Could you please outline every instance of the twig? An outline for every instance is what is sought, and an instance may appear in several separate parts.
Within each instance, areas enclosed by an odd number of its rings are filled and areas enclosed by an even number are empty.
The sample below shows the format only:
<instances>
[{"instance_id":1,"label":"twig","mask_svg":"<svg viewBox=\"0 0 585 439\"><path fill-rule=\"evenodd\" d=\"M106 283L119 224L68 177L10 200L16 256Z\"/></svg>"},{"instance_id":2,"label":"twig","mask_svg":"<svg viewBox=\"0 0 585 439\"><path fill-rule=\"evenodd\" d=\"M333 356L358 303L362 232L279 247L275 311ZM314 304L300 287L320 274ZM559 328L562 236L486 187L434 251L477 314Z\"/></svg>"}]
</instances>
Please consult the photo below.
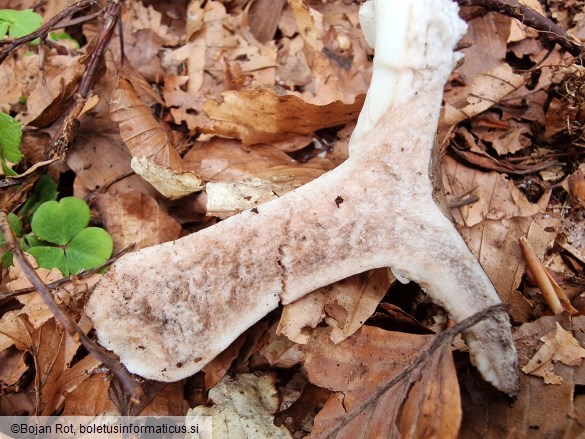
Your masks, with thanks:
<instances>
[{"instance_id":1,"label":"twig","mask_svg":"<svg viewBox=\"0 0 585 439\"><path fill-rule=\"evenodd\" d=\"M99 360L112 371L132 396L132 397L139 401L143 394L142 390L137 382L124 370L119 361L101 347L87 337L67 312L66 312L55 302L51 293L30 264L19 245L17 240L10 227L6 212L2 210L0 213L0 231L4 234L6 242L7 248L13 252L14 256L19 263L24 274L41 296L45 303L56 319L71 337L75 339L77 337L90 354Z\"/></svg>"},{"instance_id":2,"label":"twig","mask_svg":"<svg viewBox=\"0 0 585 439\"><path fill-rule=\"evenodd\" d=\"M92 275L109 266L122 256L134 249L135 244L131 244L103 263L91 269L84 270L75 275L64 277L46 285L50 289L54 289L59 287L64 284L72 282L75 279L83 279ZM36 291L36 288L32 287L22 288L17 290L5 292L0 292L0 304L4 300L17 296L30 293Z\"/></svg>"},{"instance_id":3,"label":"twig","mask_svg":"<svg viewBox=\"0 0 585 439\"><path fill-rule=\"evenodd\" d=\"M36 38L45 39L52 30L62 21L68 17L96 3L96 0L82 0L67 7L53 17L45 24L35 31L27 35L13 40L3 41L0 44L7 44L0 52L0 65L8 56L8 55L19 47L28 43L36 39Z\"/></svg>"},{"instance_id":4,"label":"twig","mask_svg":"<svg viewBox=\"0 0 585 439\"><path fill-rule=\"evenodd\" d=\"M507 305L503 304L498 304L489 307L467 318L456 325L442 332L435 337L427 349L422 350L402 371L360 403L355 406L351 407L351 412L345 415L342 422L338 423L326 436L328 438L335 438L338 432L355 417L369 407L376 403L381 396L399 382L403 380L421 366L426 361L432 358L433 354L440 348L446 344L451 342L456 336L483 321L492 318L506 310Z\"/></svg>"},{"instance_id":5,"label":"twig","mask_svg":"<svg viewBox=\"0 0 585 439\"><path fill-rule=\"evenodd\" d=\"M115 29L118 21L121 7L120 0L112 0L106 9L104 15L104 27L98 37L97 42L90 57L87 68L83 75L75 96L74 102L67 112L61 125L52 138L43 158L44 161L59 157L61 161L65 161L70 147L74 140L76 131L79 125L79 117L84 106L88 95L97 77L97 72ZM23 182L18 192L11 197L5 204L4 209L8 211L13 211L24 201L37 182L41 175L40 169ZM80 8L80 3L85 7L94 2L94 0L84 0L75 4ZM69 14L59 13L62 19ZM54 17L47 25L53 21Z\"/></svg>"},{"instance_id":6,"label":"twig","mask_svg":"<svg viewBox=\"0 0 585 439\"><path fill-rule=\"evenodd\" d=\"M569 36L564 30L548 18L533 10L523 5L517 0L455 0L461 6L472 6L481 7L487 10L501 13L517 19L522 23L539 31L541 38L558 44L572 55L576 57L580 55L582 51L582 45Z\"/></svg>"}]
</instances>

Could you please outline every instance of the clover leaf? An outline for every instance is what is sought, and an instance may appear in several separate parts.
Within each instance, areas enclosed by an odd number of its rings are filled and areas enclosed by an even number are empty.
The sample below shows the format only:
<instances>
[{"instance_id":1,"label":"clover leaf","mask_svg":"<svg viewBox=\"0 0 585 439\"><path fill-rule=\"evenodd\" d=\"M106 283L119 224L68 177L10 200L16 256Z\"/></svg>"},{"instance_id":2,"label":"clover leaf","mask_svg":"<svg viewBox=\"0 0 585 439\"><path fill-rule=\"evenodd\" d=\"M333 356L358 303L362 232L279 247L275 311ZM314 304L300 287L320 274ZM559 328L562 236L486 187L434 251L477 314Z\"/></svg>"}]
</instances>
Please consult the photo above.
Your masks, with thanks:
<instances>
[{"instance_id":1,"label":"clover leaf","mask_svg":"<svg viewBox=\"0 0 585 439\"><path fill-rule=\"evenodd\" d=\"M41 25L43 20L41 16L30 9L22 10L15 10L5 9L0 11L0 39L4 37L8 33L11 38L16 39L27 35L38 29Z\"/></svg>"},{"instance_id":2,"label":"clover leaf","mask_svg":"<svg viewBox=\"0 0 585 439\"><path fill-rule=\"evenodd\" d=\"M39 246L30 247L27 251L35 257L40 267L47 268L58 268L64 276L77 273L83 270L93 268L104 262L112 255L113 243L111 236L104 230L96 227L87 227L90 219L90 211L88 206L83 200L73 197L67 197L58 201L48 201L39 206L32 217L31 226L33 232L41 241Z\"/></svg>"},{"instance_id":3,"label":"clover leaf","mask_svg":"<svg viewBox=\"0 0 585 439\"><path fill-rule=\"evenodd\" d=\"M19 149L22 136L22 129L20 123L7 114L0 113L0 158L2 167L5 175L15 175L15 172L11 170L6 162L7 161L14 163L19 162L22 157L22 154Z\"/></svg>"}]
</instances>

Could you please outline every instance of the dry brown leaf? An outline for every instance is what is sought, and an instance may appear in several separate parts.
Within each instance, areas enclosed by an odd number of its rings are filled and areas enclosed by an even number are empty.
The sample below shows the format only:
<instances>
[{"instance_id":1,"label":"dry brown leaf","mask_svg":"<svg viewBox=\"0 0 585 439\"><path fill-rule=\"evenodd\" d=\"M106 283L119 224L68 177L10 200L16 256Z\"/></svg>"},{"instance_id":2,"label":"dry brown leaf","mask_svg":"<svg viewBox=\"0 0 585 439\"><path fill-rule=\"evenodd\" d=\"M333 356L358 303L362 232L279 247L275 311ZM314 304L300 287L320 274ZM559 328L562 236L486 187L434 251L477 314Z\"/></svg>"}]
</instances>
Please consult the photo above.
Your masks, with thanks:
<instances>
[{"instance_id":1,"label":"dry brown leaf","mask_svg":"<svg viewBox=\"0 0 585 439\"><path fill-rule=\"evenodd\" d=\"M482 74L473 80L470 87L470 91L467 98L467 104L461 107L455 107L448 103L445 104L444 122L448 126L457 124L462 121L467 120L485 111L501 101L504 98L519 88L524 84L524 78L520 75L514 73L508 64L502 64L497 67Z\"/></svg>"},{"instance_id":2,"label":"dry brown leaf","mask_svg":"<svg viewBox=\"0 0 585 439\"><path fill-rule=\"evenodd\" d=\"M36 371L35 380L35 388L40 398L37 402L37 408L40 414L44 416L52 415L61 409L65 400L64 394L71 391L79 385L89 376L90 372L101 363L89 356L83 359L70 369L69 365L79 347L79 342L74 342L69 338L64 330L56 325L55 319L50 319L42 326L31 333L33 343L31 349L35 364ZM68 348L69 343L73 343L74 348Z\"/></svg>"},{"instance_id":3,"label":"dry brown leaf","mask_svg":"<svg viewBox=\"0 0 585 439\"><path fill-rule=\"evenodd\" d=\"M133 157L131 164L132 169L164 196L170 199L177 199L201 190L203 183L202 179L193 172L183 170L182 160L169 140L166 134L154 117L147 106L141 101L132 85L125 77L121 76L117 87L112 94L111 111L112 120L119 124L121 137L128 147Z\"/></svg>"},{"instance_id":4,"label":"dry brown leaf","mask_svg":"<svg viewBox=\"0 0 585 439\"><path fill-rule=\"evenodd\" d=\"M95 121L91 118L84 118L82 123L83 131L78 133L75 146L68 157L67 164L76 174L74 195L82 198L89 193L98 189L107 183L111 183L131 170L130 166L131 156L126 146L117 133L100 131L99 123L102 119ZM113 184L109 190L115 192L139 191L146 194L156 195L156 191L139 176L134 175Z\"/></svg>"},{"instance_id":5,"label":"dry brown leaf","mask_svg":"<svg viewBox=\"0 0 585 439\"><path fill-rule=\"evenodd\" d=\"M556 332L552 332L541 338L544 344L539 350L522 369L523 372L537 376L543 377L546 384L559 384L563 382L562 378L554 373L553 368L553 362L560 362L569 366L580 366L585 355L585 350L573 336L571 333L563 329L557 321L556 326Z\"/></svg>"},{"instance_id":6,"label":"dry brown leaf","mask_svg":"<svg viewBox=\"0 0 585 439\"><path fill-rule=\"evenodd\" d=\"M175 45L179 42L178 35L173 35L171 29L163 23L163 18L162 13L158 12L153 6L146 6L140 2L130 4L124 22L131 24L130 28L135 32L142 30L149 30L157 35L169 46Z\"/></svg>"},{"instance_id":7,"label":"dry brown leaf","mask_svg":"<svg viewBox=\"0 0 585 439\"><path fill-rule=\"evenodd\" d=\"M576 202L581 206L579 207L585 208L585 164L581 164L577 170L571 175L567 182L563 182L563 187L568 190L568 191Z\"/></svg>"},{"instance_id":8,"label":"dry brown leaf","mask_svg":"<svg viewBox=\"0 0 585 439\"><path fill-rule=\"evenodd\" d=\"M460 226L458 229L466 242L490 278L502 300L512 306L510 312L515 321L524 322L531 316L531 307L516 291L525 272L525 262L517 242L520 236L526 235L528 240L534 248L538 255L542 258L548 246L554 239L555 233L559 223L559 219L543 214L539 214L532 217L517 217L499 220L486 220L470 228Z\"/></svg>"},{"instance_id":9,"label":"dry brown leaf","mask_svg":"<svg viewBox=\"0 0 585 439\"><path fill-rule=\"evenodd\" d=\"M471 227L486 219L495 220L509 219L515 217L529 217L541 213L546 213L550 192L546 192L536 204L530 203L511 180L506 179L505 175L494 172L488 173L469 168L446 155L443 161L443 180L447 195L447 201L450 202L462 195L473 194L480 198L477 202L451 210L456 223L467 227Z\"/></svg>"},{"instance_id":10,"label":"dry brown leaf","mask_svg":"<svg viewBox=\"0 0 585 439\"><path fill-rule=\"evenodd\" d=\"M104 220L104 224L114 241L114 251L117 252L134 243L137 248L141 248L173 240L179 237L181 230L180 224L166 213L153 198L148 195L136 191L130 192L97 195L95 201L98 211Z\"/></svg>"},{"instance_id":11,"label":"dry brown leaf","mask_svg":"<svg viewBox=\"0 0 585 439\"><path fill-rule=\"evenodd\" d=\"M46 62L44 73L46 81L39 80L36 87L27 99L27 112L21 119L21 123L41 127L46 127L60 117L69 98L71 98L77 89L78 82L85 70L85 66L79 57L64 56L51 56Z\"/></svg>"},{"instance_id":12,"label":"dry brown leaf","mask_svg":"<svg viewBox=\"0 0 585 439\"><path fill-rule=\"evenodd\" d=\"M378 269L356 275L318 290L290 304L285 305L277 332L285 335L297 343L306 344L310 339L310 333L323 319L332 328L331 338L334 343L338 343L355 333L374 312L379 302L385 295L391 284L387 269Z\"/></svg>"},{"instance_id":13,"label":"dry brown leaf","mask_svg":"<svg viewBox=\"0 0 585 439\"><path fill-rule=\"evenodd\" d=\"M257 0L251 4L249 12L249 25L251 31L259 42L266 43L274 37L282 10L285 4L285 0Z\"/></svg>"},{"instance_id":14,"label":"dry brown leaf","mask_svg":"<svg viewBox=\"0 0 585 439\"><path fill-rule=\"evenodd\" d=\"M0 388L7 393L20 391L19 386L24 374L29 368L25 361L25 353L15 347L0 351L0 364L2 364L2 368L0 368ZM0 409L0 413L5 414Z\"/></svg>"},{"instance_id":15,"label":"dry brown leaf","mask_svg":"<svg viewBox=\"0 0 585 439\"><path fill-rule=\"evenodd\" d=\"M204 378L205 389L209 389L215 386L219 382L220 382L227 373L233 362L238 356L246 340L246 335L242 335L229 345L229 346L202 369L205 375Z\"/></svg>"},{"instance_id":16,"label":"dry brown leaf","mask_svg":"<svg viewBox=\"0 0 585 439\"><path fill-rule=\"evenodd\" d=\"M32 345L32 340L28 331L25 325L19 316L17 311L9 311L4 314L0 320L0 352L14 345L21 350L29 350Z\"/></svg>"},{"instance_id":17,"label":"dry brown leaf","mask_svg":"<svg viewBox=\"0 0 585 439\"><path fill-rule=\"evenodd\" d=\"M153 116L149 109L139 98L131 83L122 75L119 79L118 87L113 92L110 107L112 120L119 125L121 137L128 147L133 157L148 157L161 166L169 167L174 170L182 170L181 158L169 141L166 134Z\"/></svg>"},{"instance_id":18,"label":"dry brown leaf","mask_svg":"<svg viewBox=\"0 0 585 439\"><path fill-rule=\"evenodd\" d=\"M214 126L210 132L229 137L240 138L245 145L260 143L270 143L286 139L294 135L311 133L319 129L343 124L356 119L364 101L364 95L358 95L352 104L346 104L340 101L332 102L326 105L316 105L308 103L296 96L290 95L279 96L276 92L266 89L248 89L250 90L230 91L222 94L223 101L208 100L204 105L204 109L210 119L214 120Z\"/></svg>"},{"instance_id":19,"label":"dry brown leaf","mask_svg":"<svg viewBox=\"0 0 585 439\"><path fill-rule=\"evenodd\" d=\"M32 55L19 58L7 58L0 66L0 110L6 114L10 114L12 106L16 105L22 96L29 96L38 83L39 63L39 56L35 54L30 54Z\"/></svg>"},{"instance_id":20,"label":"dry brown leaf","mask_svg":"<svg viewBox=\"0 0 585 439\"><path fill-rule=\"evenodd\" d=\"M197 142L190 151L186 154L183 162L185 167L196 172L208 181L239 182L256 177L268 170L280 166L288 166L287 172L298 163L280 150L266 146L257 146L247 149L242 146L240 142L228 139L215 138L207 142Z\"/></svg>"},{"instance_id":21,"label":"dry brown leaf","mask_svg":"<svg viewBox=\"0 0 585 439\"><path fill-rule=\"evenodd\" d=\"M110 376L104 372L99 372L90 376L84 381L83 386L79 386L67 395L64 405L63 416L94 416L107 413L117 415L119 413L114 405L110 400L108 396L108 390L110 386Z\"/></svg>"},{"instance_id":22,"label":"dry brown leaf","mask_svg":"<svg viewBox=\"0 0 585 439\"><path fill-rule=\"evenodd\" d=\"M140 413L141 416L184 416L189 408L183 396L184 390L184 383L180 381L173 383L166 383L162 389Z\"/></svg>"},{"instance_id":23,"label":"dry brown leaf","mask_svg":"<svg viewBox=\"0 0 585 439\"><path fill-rule=\"evenodd\" d=\"M456 438L461 420L461 410L457 380L449 345L435 352L422 368L414 371L389 389L383 387L409 365L411 360L427 348L433 337L385 331L377 328L364 326L356 334L337 345L333 345L326 333L321 332L315 343L309 345L305 364L311 383L338 392L330 398L321 412L316 416L311 438L333 437L344 438L389 438L412 437Z\"/></svg>"},{"instance_id":24,"label":"dry brown leaf","mask_svg":"<svg viewBox=\"0 0 585 439\"><path fill-rule=\"evenodd\" d=\"M581 438L584 429L582 417L574 417L577 400L573 400L574 390L572 385L563 383L557 386L546 385L541 378L534 377L521 374L519 391L517 398L512 405L509 399L489 388L477 378L475 384L468 378L463 399L464 416L459 438L464 439L491 438L561 438L568 439ZM578 432L574 436L571 431Z\"/></svg>"},{"instance_id":25,"label":"dry brown leaf","mask_svg":"<svg viewBox=\"0 0 585 439\"><path fill-rule=\"evenodd\" d=\"M213 407L200 406L189 410L187 416L212 416L213 428L213 436L238 439L256 438L277 439L288 439L292 437L285 427L276 427L273 423L273 415L278 409L279 400L274 378L270 375L243 374L234 379L227 376L216 386L209 391L209 397L214 403Z\"/></svg>"}]
</instances>

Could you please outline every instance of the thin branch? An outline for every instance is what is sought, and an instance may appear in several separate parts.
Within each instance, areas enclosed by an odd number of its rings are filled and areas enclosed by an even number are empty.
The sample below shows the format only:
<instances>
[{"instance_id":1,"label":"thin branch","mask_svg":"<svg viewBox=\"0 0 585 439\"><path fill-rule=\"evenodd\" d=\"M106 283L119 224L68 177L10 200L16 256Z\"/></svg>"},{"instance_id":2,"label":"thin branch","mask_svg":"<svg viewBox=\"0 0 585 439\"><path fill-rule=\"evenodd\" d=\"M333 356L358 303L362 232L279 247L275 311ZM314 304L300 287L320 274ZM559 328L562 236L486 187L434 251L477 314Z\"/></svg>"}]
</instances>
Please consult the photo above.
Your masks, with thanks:
<instances>
[{"instance_id":1,"label":"thin branch","mask_svg":"<svg viewBox=\"0 0 585 439\"><path fill-rule=\"evenodd\" d=\"M59 304L55 302L51 293L47 287L30 264L19 245L17 239L11 230L6 212L2 210L0 213L0 230L5 236L7 248L13 252L14 256L19 263L24 274L41 296L45 303L56 319L71 337L75 339L77 337L90 354L96 358L112 371L132 396L132 397L139 401L143 394L142 390L139 385L124 369L119 361L105 350L87 337L67 312L63 310Z\"/></svg>"},{"instance_id":2,"label":"thin branch","mask_svg":"<svg viewBox=\"0 0 585 439\"><path fill-rule=\"evenodd\" d=\"M18 48L36 39L36 38L45 39L49 33L51 31L58 26L60 22L72 15L96 3L96 0L82 0L67 7L53 17L45 24L35 31L30 34L13 40L2 41L0 44L7 44L0 52L0 65L8 56L8 55Z\"/></svg>"},{"instance_id":3,"label":"thin branch","mask_svg":"<svg viewBox=\"0 0 585 439\"><path fill-rule=\"evenodd\" d=\"M43 161L59 157L61 161L65 161L79 125L79 117L95 80L105 52L110 42L119 18L121 5L119 0L112 0L106 9L104 15L104 27L100 33L96 44L91 54L88 64L77 90L74 102L65 115L61 125L53 136L43 157ZM5 204L4 209L8 211L14 211L27 197L36 184L42 173L38 170L30 175L30 178L23 182L17 193L12 196ZM75 4L88 6L94 0L84 0Z\"/></svg>"},{"instance_id":4,"label":"thin branch","mask_svg":"<svg viewBox=\"0 0 585 439\"><path fill-rule=\"evenodd\" d=\"M45 285L50 289L55 289L63 285L71 282L75 279L84 279L98 272L104 268L108 267L123 255L133 250L135 244L131 244L103 263L91 269L84 270L76 275L67 276ZM36 291L36 288L32 287L22 288L17 290L4 292L0 292L0 304L3 300L30 293Z\"/></svg>"},{"instance_id":5,"label":"thin branch","mask_svg":"<svg viewBox=\"0 0 585 439\"><path fill-rule=\"evenodd\" d=\"M535 11L523 5L517 0L455 0L461 6L472 6L481 7L487 10L497 12L514 18L526 25L533 28L539 32L542 39L553 42L558 44L572 55L576 57L580 55L583 49L582 45L576 41L564 30L550 19Z\"/></svg>"}]
</instances>

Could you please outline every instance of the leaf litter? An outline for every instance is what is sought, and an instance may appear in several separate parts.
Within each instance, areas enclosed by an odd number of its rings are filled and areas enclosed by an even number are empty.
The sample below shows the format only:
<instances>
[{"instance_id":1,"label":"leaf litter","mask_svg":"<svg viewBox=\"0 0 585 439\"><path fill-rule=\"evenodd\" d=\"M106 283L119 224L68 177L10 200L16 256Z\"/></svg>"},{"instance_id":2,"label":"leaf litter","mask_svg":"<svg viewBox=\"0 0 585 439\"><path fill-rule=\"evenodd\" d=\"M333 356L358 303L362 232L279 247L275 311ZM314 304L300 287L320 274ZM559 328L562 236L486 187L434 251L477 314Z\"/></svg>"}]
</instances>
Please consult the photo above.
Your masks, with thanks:
<instances>
[{"instance_id":1,"label":"leaf litter","mask_svg":"<svg viewBox=\"0 0 585 439\"><path fill-rule=\"evenodd\" d=\"M480 15L465 7L461 13L468 19L466 61L446 86L444 116L439 137L447 152L443 158L443 177L450 204L474 195L477 201L451 209L456 225L490 277L516 324L517 348L530 347L521 365L531 376L523 375L517 403L512 407L469 373L464 353L456 352L454 364L448 344L390 391L377 394L376 390L428 344L432 336L382 330L369 323L400 326L396 317L381 312L396 303L409 308L427 325L441 310L426 305L417 286L391 286L386 272L363 276L377 276L376 293L370 296L362 276L347 280L290 305L249 330L234 346L208 382L209 400L219 412L232 410L213 394L222 390L228 398L242 391L251 399L273 398L276 393L302 395L299 383L328 390L299 412L309 416L279 417L295 401L272 400L271 406L248 415L268 430L275 413L294 436L328 437L334 429L343 437L390 437L399 433L419 438L431 430L436 437L473 437L473 432L529 432L534 436L583 434L584 397L574 390L584 385L582 317L552 316L529 275L517 241L525 235L546 270L559 280L578 312L583 315L585 251L583 177L583 71L568 54L544 47L533 30L495 13ZM66 163L76 179L68 190L78 197L90 197L94 215L112 233L116 252L134 242L139 248L171 240L305 184L348 157L343 145L362 104L371 72L370 53L358 27L357 5L346 2L274 2L261 20L261 0L246 9L243 2L193 1L185 2L128 2L123 12L126 67L119 73L120 45L111 44L93 93L97 97L80 122L77 141ZM88 414L123 412L123 391L111 392L114 384L91 357L80 353L36 296L30 294L11 301L0 300L0 413ZM28 124L22 143L34 145L40 136L51 136L85 69L85 55L100 28L99 20L67 29L83 43L80 52L64 55L47 48L42 72L38 55L20 50L0 66L0 108ZM209 193L181 193L180 204L173 193L159 193L138 176L120 177L131 172L131 158L150 157L155 176L187 172L202 185L227 185L228 201ZM189 406L188 384L180 383L154 390L142 413L185 414ZM581 2L550 1L541 9L581 39L585 26ZM89 287L76 285L56 294L87 331L91 329L80 308ZM3 292L30 286L16 268L3 275ZM38 10L46 20L65 7L63 1L49 0ZM271 386L262 386L232 387L245 377L259 382L270 376ZM370 411L359 407L360 399L376 394ZM264 367L273 373L259 379L246 375ZM64 167L51 165L48 171L64 181ZM24 163L35 164L34 149L25 149ZM9 2L4 7L32 7L33 1ZM402 289L416 289L405 300ZM302 350L282 334L304 344ZM146 143L138 135L154 134ZM41 398L25 396L41 390Z\"/></svg>"}]
</instances>

